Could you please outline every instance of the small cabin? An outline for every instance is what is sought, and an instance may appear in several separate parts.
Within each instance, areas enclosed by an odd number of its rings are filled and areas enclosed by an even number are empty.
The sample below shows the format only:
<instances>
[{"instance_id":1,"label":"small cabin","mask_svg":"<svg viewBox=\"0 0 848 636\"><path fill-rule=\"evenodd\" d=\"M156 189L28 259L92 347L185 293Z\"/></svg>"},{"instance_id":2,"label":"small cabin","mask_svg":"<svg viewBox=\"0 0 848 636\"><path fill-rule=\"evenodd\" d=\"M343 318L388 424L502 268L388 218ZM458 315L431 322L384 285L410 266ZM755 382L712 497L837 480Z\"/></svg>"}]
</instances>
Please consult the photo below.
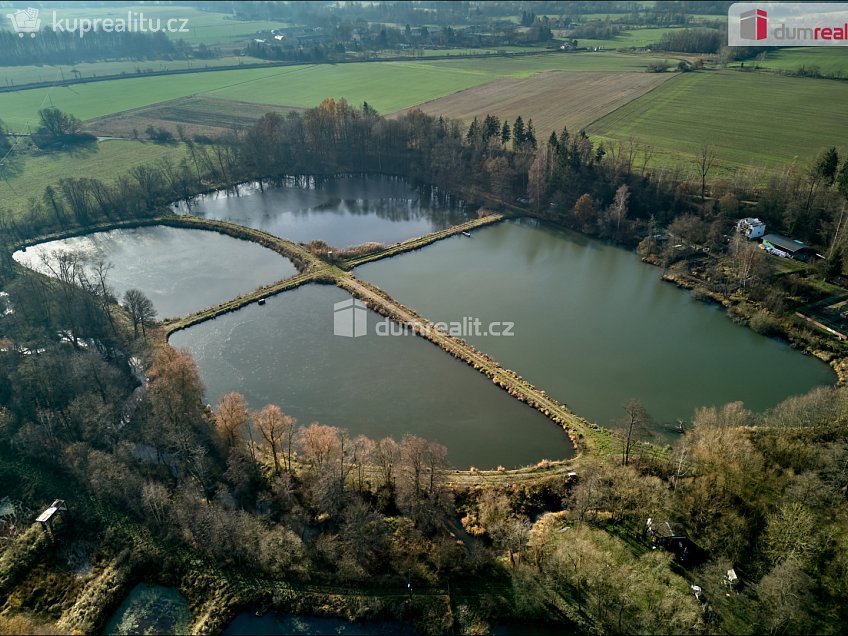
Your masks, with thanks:
<instances>
[{"instance_id":1,"label":"small cabin","mask_svg":"<svg viewBox=\"0 0 848 636\"><path fill-rule=\"evenodd\" d=\"M739 587L740 581L735 569L732 568L727 571L723 580L724 585L730 589L735 590Z\"/></svg>"},{"instance_id":2,"label":"small cabin","mask_svg":"<svg viewBox=\"0 0 848 636\"><path fill-rule=\"evenodd\" d=\"M64 500L59 500L57 499L35 519L36 521L41 524L43 529L52 535L53 525L54 522L57 517L68 510Z\"/></svg>"},{"instance_id":3,"label":"small cabin","mask_svg":"<svg viewBox=\"0 0 848 636\"><path fill-rule=\"evenodd\" d=\"M738 233L742 234L750 240L757 239L764 236L766 228L766 224L757 218L751 217L747 217L738 221L736 229Z\"/></svg>"}]
</instances>

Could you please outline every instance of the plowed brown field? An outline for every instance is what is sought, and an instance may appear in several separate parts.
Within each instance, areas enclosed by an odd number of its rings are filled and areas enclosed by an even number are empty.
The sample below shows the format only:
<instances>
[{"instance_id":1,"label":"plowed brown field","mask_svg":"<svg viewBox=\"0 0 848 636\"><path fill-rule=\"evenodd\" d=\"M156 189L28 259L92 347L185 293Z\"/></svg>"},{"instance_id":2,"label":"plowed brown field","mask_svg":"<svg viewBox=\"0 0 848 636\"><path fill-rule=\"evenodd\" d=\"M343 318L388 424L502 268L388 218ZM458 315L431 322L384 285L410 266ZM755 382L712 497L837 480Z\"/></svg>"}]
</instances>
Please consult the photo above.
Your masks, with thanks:
<instances>
[{"instance_id":1,"label":"plowed brown field","mask_svg":"<svg viewBox=\"0 0 848 636\"><path fill-rule=\"evenodd\" d=\"M676 74L670 73L623 72L583 72L549 71L523 79L505 79L470 88L438 99L426 102L417 107L427 113L470 121L474 116L483 117L488 113L512 121L520 114L525 121L532 117L538 138L547 137L553 129L560 130L564 125L573 131L586 127L591 123L661 84Z\"/></svg>"}]
</instances>

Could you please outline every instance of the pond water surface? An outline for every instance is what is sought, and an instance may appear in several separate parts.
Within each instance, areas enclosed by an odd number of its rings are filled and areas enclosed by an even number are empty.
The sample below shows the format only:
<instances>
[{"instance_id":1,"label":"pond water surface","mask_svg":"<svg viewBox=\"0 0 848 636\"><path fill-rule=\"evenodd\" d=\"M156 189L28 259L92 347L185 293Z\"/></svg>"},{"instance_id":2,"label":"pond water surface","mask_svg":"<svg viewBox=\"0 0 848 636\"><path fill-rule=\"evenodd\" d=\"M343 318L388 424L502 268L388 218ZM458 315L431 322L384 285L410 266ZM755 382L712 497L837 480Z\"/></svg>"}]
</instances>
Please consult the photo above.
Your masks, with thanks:
<instances>
[{"instance_id":1,"label":"pond water surface","mask_svg":"<svg viewBox=\"0 0 848 636\"><path fill-rule=\"evenodd\" d=\"M243 393L253 409L274 402L304 425L315 421L348 429L353 434L364 434L374 439L391 436L399 441L407 432L447 445L451 462L457 467L495 468L500 464L511 467L570 456L574 453L565 432L538 412L511 397L484 376L422 338L413 335L379 336L376 328L386 320L369 311L367 315L367 336L353 338L334 336L334 304L350 299L350 295L334 286L308 285L268 299L265 306L252 305L171 335L173 346L186 347L192 353L207 388L207 400L214 404L222 394L233 390Z\"/></svg>"},{"instance_id":2,"label":"pond water surface","mask_svg":"<svg viewBox=\"0 0 848 636\"><path fill-rule=\"evenodd\" d=\"M104 634L187 634L192 621L192 616L186 599L177 589L139 583L129 594L115 612L104 630Z\"/></svg>"},{"instance_id":3,"label":"pond water surface","mask_svg":"<svg viewBox=\"0 0 848 636\"><path fill-rule=\"evenodd\" d=\"M231 299L256 288L296 274L295 266L287 259L268 249L253 243L210 231L154 226L131 229L121 229L44 243L14 253L14 260L48 274L43 258L55 263L54 252L79 252L91 265L100 259L113 265L106 279L119 298L130 288L140 289L152 300L160 318L182 316Z\"/></svg>"},{"instance_id":4,"label":"pond water surface","mask_svg":"<svg viewBox=\"0 0 848 636\"><path fill-rule=\"evenodd\" d=\"M368 242L393 243L442 229L469 219L469 212L462 202L440 193L432 187L415 188L402 178L377 175L343 175L335 177L309 178L305 180L290 179L282 186L266 186L263 191L255 184L242 185L235 191L220 191L198 197L190 205L182 204L175 206L175 210L213 219L227 220L266 231L297 242L322 240L335 247L343 248Z\"/></svg>"},{"instance_id":5,"label":"pond water surface","mask_svg":"<svg viewBox=\"0 0 848 636\"><path fill-rule=\"evenodd\" d=\"M660 269L644 264L631 252L531 221L507 222L475 231L471 238L456 236L420 250L358 267L354 274L375 284L431 320L456 321L467 315L488 321L514 321L514 337L471 336L467 340L569 406L576 413L605 426L615 425L624 414L623 405L631 398L639 398L657 421L657 430L668 430L680 418L688 421L696 407L740 400L753 410L766 410L785 398L836 380L829 366L780 342L733 323L722 309L695 301L691 295L660 279Z\"/></svg>"}]
</instances>

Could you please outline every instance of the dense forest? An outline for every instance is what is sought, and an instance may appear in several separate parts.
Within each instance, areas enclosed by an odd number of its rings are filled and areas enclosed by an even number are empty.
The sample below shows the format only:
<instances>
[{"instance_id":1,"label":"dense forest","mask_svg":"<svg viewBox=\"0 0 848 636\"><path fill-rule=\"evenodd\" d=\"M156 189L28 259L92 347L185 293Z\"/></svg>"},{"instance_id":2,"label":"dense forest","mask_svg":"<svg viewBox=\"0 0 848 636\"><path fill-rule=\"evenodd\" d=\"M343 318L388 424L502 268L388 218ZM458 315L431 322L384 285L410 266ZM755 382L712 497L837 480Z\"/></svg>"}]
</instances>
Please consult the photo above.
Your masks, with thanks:
<instances>
[{"instance_id":1,"label":"dense forest","mask_svg":"<svg viewBox=\"0 0 848 636\"><path fill-rule=\"evenodd\" d=\"M685 434L667 448L627 443L627 453L578 459L576 476L554 471L529 481L447 484L446 448L418 437L372 440L318 423L296 422L273 404L251 410L242 396L230 393L210 408L191 356L159 342L138 292L118 301L110 289L107 263L85 263L72 253L59 260L52 279L20 269L9 257L13 243L50 230L160 213L168 203L248 180L271 184L291 175L379 172L403 175L496 209L516 209L639 249L645 256L670 263L680 255L658 237L657 227L734 258L735 246L724 241L748 196L759 196L761 218L821 246L836 243L840 206L848 190L847 164L830 148L808 169L789 168L761 192L742 183L692 184L682 171L650 167L651 148L635 143L597 146L583 132L562 130L540 140L529 117L506 122L492 116L465 125L416 111L388 120L369 107L328 100L305 113L267 114L253 127L214 144L188 143L187 159L137 167L114 184L69 177L48 189L20 215L3 212L0 335L0 477L17 502L54 498L57 482L77 512L62 541L96 540L100 562L108 562L129 548L133 575L187 577L199 563L215 563L215 576L233 587L243 574L257 580L396 588L449 586L464 591L450 616L421 601L390 610L429 632L481 633L503 618L552 622L567 630L624 633L837 633L844 622L848 579L846 518L848 479L848 391L824 387L756 415L738 403L698 410ZM44 548L41 530L24 528L0 545L0 596L14 589L12 609L26 610L37 596L42 621L54 620L67 606L49 577L30 590L26 571ZM774 287L750 278L752 255L737 258L746 276L726 268L716 272L728 289L772 298ZM661 550L663 525L695 546L686 553ZM649 417L635 402L628 410L634 440ZM80 610L73 626L91 632L100 625ZM705 183L715 156L704 146L699 166ZM219 594L217 587L196 582L195 594ZM116 602L105 590L99 606ZM769 310L779 315L780 293Z\"/></svg>"}]
</instances>

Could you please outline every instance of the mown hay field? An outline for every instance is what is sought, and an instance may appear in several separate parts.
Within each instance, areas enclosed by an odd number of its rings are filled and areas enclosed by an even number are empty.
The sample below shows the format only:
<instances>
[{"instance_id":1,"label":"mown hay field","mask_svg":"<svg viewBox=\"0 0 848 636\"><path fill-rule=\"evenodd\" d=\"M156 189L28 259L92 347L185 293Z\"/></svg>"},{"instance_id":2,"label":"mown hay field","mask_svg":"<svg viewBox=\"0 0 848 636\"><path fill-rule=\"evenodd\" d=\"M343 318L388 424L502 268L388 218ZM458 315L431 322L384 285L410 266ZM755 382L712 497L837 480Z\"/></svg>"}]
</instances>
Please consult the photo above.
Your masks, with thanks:
<instances>
[{"instance_id":1,"label":"mown hay field","mask_svg":"<svg viewBox=\"0 0 848 636\"><path fill-rule=\"evenodd\" d=\"M178 132L177 127L182 126L186 135L193 137L197 135L215 136L231 131L247 128L267 112L276 112L283 115L295 109L268 104L260 104L203 97L186 97L86 121L86 130L101 136L132 137L137 133L145 138L148 126L166 129L176 136Z\"/></svg>"},{"instance_id":2,"label":"mown hay field","mask_svg":"<svg viewBox=\"0 0 848 636\"><path fill-rule=\"evenodd\" d=\"M65 80L93 78L114 75L125 75L129 77L142 73L189 69L200 69L217 66L237 66L241 64L262 64L268 61L248 56L234 55L202 60L193 59L159 60L130 60L86 62L70 65L38 65L0 66L0 85L7 86L44 82L60 82Z\"/></svg>"},{"instance_id":3,"label":"mown hay field","mask_svg":"<svg viewBox=\"0 0 848 636\"><path fill-rule=\"evenodd\" d=\"M798 47L765 51L762 55L766 59L746 62L747 67L753 66L771 70L795 72L804 67L808 72L817 68L822 75L844 78L848 77L848 49L841 47Z\"/></svg>"},{"instance_id":4,"label":"mown hay field","mask_svg":"<svg viewBox=\"0 0 848 636\"><path fill-rule=\"evenodd\" d=\"M553 129L560 130L564 126L573 131L584 128L597 119L647 92L674 76L670 73L605 72L589 73L585 72L551 71L523 79L503 79L456 93L421 105L420 109L427 113L461 119L467 122L476 116L481 118L490 113L513 121L519 114L526 120L532 118L538 136L548 136Z\"/></svg>"},{"instance_id":5,"label":"mown hay field","mask_svg":"<svg viewBox=\"0 0 848 636\"><path fill-rule=\"evenodd\" d=\"M601 39L577 38L578 42L578 46L587 48L600 47L606 49L639 48L643 48L659 42L662 38L664 34L678 30L680 28L672 27L667 27L663 28L644 28L630 29L622 32L613 38Z\"/></svg>"}]
</instances>

